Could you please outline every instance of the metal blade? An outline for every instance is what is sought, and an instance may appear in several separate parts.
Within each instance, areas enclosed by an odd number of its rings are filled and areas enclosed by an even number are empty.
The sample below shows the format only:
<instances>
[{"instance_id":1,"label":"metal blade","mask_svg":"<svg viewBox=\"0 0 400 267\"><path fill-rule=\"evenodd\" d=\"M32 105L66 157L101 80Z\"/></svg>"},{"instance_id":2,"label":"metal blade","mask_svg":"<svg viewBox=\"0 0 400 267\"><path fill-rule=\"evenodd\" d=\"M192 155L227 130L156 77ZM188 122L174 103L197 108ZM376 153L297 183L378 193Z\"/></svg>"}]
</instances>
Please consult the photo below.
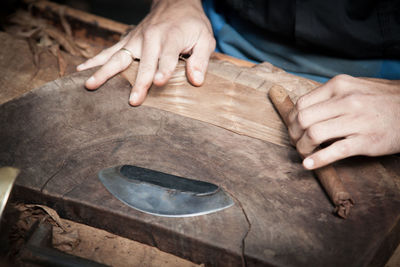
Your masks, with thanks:
<instances>
[{"instance_id":1,"label":"metal blade","mask_svg":"<svg viewBox=\"0 0 400 267\"><path fill-rule=\"evenodd\" d=\"M106 188L110 192L118 199L133 208L146 213L160 216L171 217L188 217L206 214L218 211L234 205L234 201L218 186L207 182L189 179L144 168L128 165L123 165L101 170L99 173L99 178Z\"/></svg>"},{"instance_id":2,"label":"metal blade","mask_svg":"<svg viewBox=\"0 0 400 267\"><path fill-rule=\"evenodd\" d=\"M1 219L3 211L5 207L7 202L15 180L19 173L19 170L15 168L11 167L1 167L0 170L0 219Z\"/></svg>"}]
</instances>

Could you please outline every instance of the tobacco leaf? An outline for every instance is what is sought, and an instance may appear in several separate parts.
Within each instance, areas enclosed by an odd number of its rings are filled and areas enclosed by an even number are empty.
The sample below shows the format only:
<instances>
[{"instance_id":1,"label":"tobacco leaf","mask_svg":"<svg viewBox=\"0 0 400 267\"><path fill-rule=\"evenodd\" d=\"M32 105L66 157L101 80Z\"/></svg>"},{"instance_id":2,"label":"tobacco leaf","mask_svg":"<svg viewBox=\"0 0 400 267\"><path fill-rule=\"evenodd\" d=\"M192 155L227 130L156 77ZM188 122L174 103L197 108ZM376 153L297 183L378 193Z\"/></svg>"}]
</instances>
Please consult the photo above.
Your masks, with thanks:
<instances>
[{"instance_id":1,"label":"tobacco leaf","mask_svg":"<svg viewBox=\"0 0 400 267\"><path fill-rule=\"evenodd\" d=\"M67 63L62 54L61 50L58 50L57 55L58 62L59 68L59 73L60 77L63 77L65 74L67 66Z\"/></svg>"},{"instance_id":2,"label":"tobacco leaf","mask_svg":"<svg viewBox=\"0 0 400 267\"><path fill-rule=\"evenodd\" d=\"M59 45L57 44L53 44L53 45L49 47L49 50L53 56L58 57Z\"/></svg>"},{"instance_id":3,"label":"tobacco leaf","mask_svg":"<svg viewBox=\"0 0 400 267\"><path fill-rule=\"evenodd\" d=\"M61 24L63 31L49 24L43 19L32 16L29 12L19 10L8 19L8 24L4 26L6 31L11 34L23 38L31 38L30 44L33 48L33 44L32 40L36 41L37 45L46 49L49 49L52 54L59 59L59 56L52 47L56 44L68 53L74 56L81 56L87 58L93 57L96 53L95 49L81 41L74 40L72 29L65 16L65 8L60 8L59 13ZM37 51L31 48L31 51ZM61 67L59 72L62 72ZM35 64L38 64L37 60ZM63 67L63 64L59 65Z\"/></svg>"},{"instance_id":4,"label":"tobacco leaf","mask_svg":"<svg viewBox=\"0 0 400 267\"><path fill-rule=\"evenodd\" d=\"M34 204L24 204L24 205L31 214L42 214L40 211L39 213L37 209L39 209L43 211L50 216L52 220L56 223L56 225L63 229L66 233L67 232L67 228L66 227L55 210L46 206L42 205Z\"/></svg>"},{"instance_id":5,"label":"tobacco leaf","mask_svg":"<svg viewBox=\"0 0 400 267\"><path fill-rule=\"evenodd\" d=\"M56 29L52 27L47 27L43 29L45 33L53 39L69 53L72 55L77 56L81 55L80 51L79 50L76 46L72 39L65 35L63 33Z\"/></svg>"},{"instance_id":6,"label":"tobacco leaf","mask_svg":"<svg viewBox=\"0 0 400 267\"><path fill-rule=\"evenodd\" d=\"M72 38L72 30L70 25L65 17L65 7L61 7L59 10L59 15L61 23L62 26L66 34Z\"/></svg>"},{"instance_id":7,"label":"tobacco leaf","mask_svg":"<svg viewBox=\"0 0 400 267\"><path fill-rule=\"evenodd\" d=\"M27 40L30 50L32 54L34 66L38 68L39 66L39 57L40 55L39 48L36 44L35 40L34 40L31 38L27 38Z\"/></svg>"},{"instance_id":8,"label":"tobacco leaf","mask_svg":"<svg viewBox=\"0 0 400 267\"><path fill-rule=\"evenodd\" d=\"M82 56L86 58L91 58L93 57L99 52L98 49L97 49L90 45L86 42L81 40L75 40L75 43L80 50Z\"/></svg>"}]
</instances>

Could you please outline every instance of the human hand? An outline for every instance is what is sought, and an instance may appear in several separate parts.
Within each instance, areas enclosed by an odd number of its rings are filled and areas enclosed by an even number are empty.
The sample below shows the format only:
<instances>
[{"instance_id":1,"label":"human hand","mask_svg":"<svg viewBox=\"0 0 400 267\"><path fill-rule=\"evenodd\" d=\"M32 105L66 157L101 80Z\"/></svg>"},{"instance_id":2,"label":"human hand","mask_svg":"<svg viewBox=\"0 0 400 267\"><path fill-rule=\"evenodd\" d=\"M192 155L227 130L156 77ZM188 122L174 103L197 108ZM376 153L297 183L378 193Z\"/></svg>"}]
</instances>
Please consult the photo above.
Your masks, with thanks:
<instances>
[{"instance_id":1,"label":"human hand","mask_svg":"<svg viewBox=\"0 0 400 267\"><path fill-rule=\"evenodd\" d=\"M346 75L338 75L320 87L300 98L289 116L289 133L300 154L305 157L303 164L306 169L315 169L344 158L356 155L377 156L396 153L400 152L400 81L390 81L386 80L357 78ZM325 148L315 150L321 143L333 142Z\"/></svg>"},{"instance_id":2,"label":"human hand","mask_svg":"<svg viewBox=\"0 0 400 267\"><path fill-rule=\"evenodd\" d=\"M189 81L196 86L200 86L203 82L210 55L216 47L211 26L202 8L201 0L160 0L153 2L151 11L140 24L118 43L106 49L77 67L78 71L102 65L103 66L86 81L85 86L91 90L96 89L112 77L127 68L134 60L132 56L140 58L140 62L135 84L131 91L129 103L134 106L142 104L152 83L158 86L166 84L177 65L180 54L191 54L186 63L186 71Z\"/></svg>"}]
</instances>

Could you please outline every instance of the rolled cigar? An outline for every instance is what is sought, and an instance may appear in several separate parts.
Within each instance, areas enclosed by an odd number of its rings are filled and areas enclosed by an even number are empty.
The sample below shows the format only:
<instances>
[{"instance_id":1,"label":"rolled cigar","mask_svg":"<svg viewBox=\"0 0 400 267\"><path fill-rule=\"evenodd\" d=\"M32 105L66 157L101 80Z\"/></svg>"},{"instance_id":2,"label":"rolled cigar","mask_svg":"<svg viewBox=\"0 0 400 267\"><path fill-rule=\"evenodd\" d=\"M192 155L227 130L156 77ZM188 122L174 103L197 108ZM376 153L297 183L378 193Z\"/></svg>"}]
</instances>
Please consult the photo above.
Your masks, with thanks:
<instances>
[{"instance_id":1,"label":"rolled cigar","mask_svg":"<svg viewBox=\"0 0 400 267\"><path fill-rule=\"evenodd\" d=\"M354 205L354 202L350 195L345 188L341 180L336 171L332 165L328 165L314 170L321 184L335 206L334 212L340 217L345 219L348 215L352 206ZM272 102L279 113L286 126L288 125L288 117L291 110L293 109L294 105L286 91L282 86L274 85L270 90L268 94Z\"/></svg>"}]
</instances>

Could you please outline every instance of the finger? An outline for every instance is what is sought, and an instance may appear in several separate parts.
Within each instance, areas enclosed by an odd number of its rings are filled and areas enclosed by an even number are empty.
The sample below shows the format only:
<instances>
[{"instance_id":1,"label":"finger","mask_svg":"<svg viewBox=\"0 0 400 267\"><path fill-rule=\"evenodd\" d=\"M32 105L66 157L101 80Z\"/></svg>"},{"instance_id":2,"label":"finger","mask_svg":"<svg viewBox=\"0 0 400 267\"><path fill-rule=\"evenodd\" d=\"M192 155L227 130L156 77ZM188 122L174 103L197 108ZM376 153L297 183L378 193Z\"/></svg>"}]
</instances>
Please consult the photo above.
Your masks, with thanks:
<instances>
[{"instance_id":1,"label":"finger","mask_svg":"<svg viewBox=\"0 0 400 267\"><path fill-rule=\"evenodd\" d=\"M124 39L112 46L102 51L97 55L92 58L89 59L83 63L77 66L77 71L81 71L98 66L103 65L119 50L126 44L128 38L124 38Z\"/></svg>"},{"instance_id":2,"label":"finger","mask_svg":"<svg viewBox=\"0 0 400 267\"><path fill-rule=\"evenodd\" d=\"M133 60L131 56L124 52L119 50L110 58L106 64L105 64L88 79L85 84L86 88L92 90L97 88L107 81L107 80L128 67L132 62Z\"/></svg>"},{"instance_id":3,"label":"finger","mask_svg":"<svg viewBox=\"0 0 400 267\"><path fill-rule=\"evenodd\" d=\"M304 109L315 104L325 101L329 99L333 96L333 92L331 88L331 86L328 80L328 82L320 86L308 93L300 97L296 103L296 109L299 111Z\"/></svg>"},{"instance_id":4,"label":"finger","mask_svg":"<svg viewBox=\"0 0 400 267\"><path fill-rule=\"evenodd\" d=\"M310 126L320 122L335 118L348 112L346 104L342 99L338 99L334 98L326 101L321 102L317 103L299 111L293 111L292 109L292 114L296 113L296 117L292 117L289 119L289 123L288 127L290 136L291 136L292 140L296 141L303 135L304 131L310 127Z\"/></svg>"},{"instance_id":5,"label":"finger","mask_svg":"<svg viewBox=\"0 0 400 267\"><path fill-rule=\"evenodd\" d=\"M336 95L343 96L351 92L363 90L353 86L355 81L359 79L344 74L340 74L331 79L327 82L314 90L303 96L299 98L296 104L297 110L301 110L317 103L323 102L332 97Z\"/></svg>"},{"instance_id":6,"label":"finger","mask_svg":"<svg viewBox=\"0 0 400 267\"><path fill-rule=\"evenodd\" d=\"M131 94L129 99L129 103L134 106L142 104L152 83L157 68L159 55L160 55L160 40L157 34L148 34L143 37L142 53L135 84L131 90Z\"/></svg>"},{"instance_id":7,"label":"finger","mask_svg":"<svg viewBox=\"0 0 400 267\"><path fill-rule=\"evenodd\" d=\"M303 119L305 116L301 115L299 121L298 117L300 112L309 107L328 100L333 96L333 92L330 89L329 82L323 85L322 85L310 92L304 95L298 99L294 108L290 112L288 116L289 125L288 126L289 133L293 142L296 143L299 138L303 135L304 129L306 129L306 125L302 123L308 123ZM308 115L311 112L304 112ZM312 116L305 117L308 118Z\"/></svg>"},{"instance_id":8,"label":"finger","mask_svg":"<svg viewBox=\"0 0 400 267\"><path fill-rule=\"evenodd\" d=\"M297 149L301 155L306 156L313 152L317 146L325 142L336 139L350 136L354 134L360 130L354 126L354 119L350 116L341 116L336 118L324 121L314 124L307 129L299 140L296 144Z\"/></svg>"},{"instance_id":9,"label":"finger","mask_svg":"<svg viewBox=\"0 0 400 267\"><path fill-rule=\"evenodd\" d=\"M329 146L316 152L303 160L303 166L308 170L319 168L327 165L339 160L349 157L361 154L362 148L365 145L362 138L358 136L344 139L335 142Z\"/></svg>"},{"instance_id":10,"label":"finger","mask_svg":"<svg viewBox=\"0 0 400 267\"><path fill-rule=\"evenodd\" d=\"M192 50L192 54L187 61L186 69L188 78L191 83L196 86L200 86L203 83L209 60L210 57L215 48L215 39L208 34L202 34L199 39L195 46L194 46Z\"/></svg>"},{"instance_id":11,"label":"finger","mask_svg":"<svg viewBox=\"0 0 400 267\"><path fill-rule=\"evenodd\" d=\"M170 78L177 65L179 57L181 50L178 44L173 40L167 40L160 54L160 57L158 65L158 69L154 77L154 84L158 86L161 86L165 84Z\"/></svg>"}]
</instances>

